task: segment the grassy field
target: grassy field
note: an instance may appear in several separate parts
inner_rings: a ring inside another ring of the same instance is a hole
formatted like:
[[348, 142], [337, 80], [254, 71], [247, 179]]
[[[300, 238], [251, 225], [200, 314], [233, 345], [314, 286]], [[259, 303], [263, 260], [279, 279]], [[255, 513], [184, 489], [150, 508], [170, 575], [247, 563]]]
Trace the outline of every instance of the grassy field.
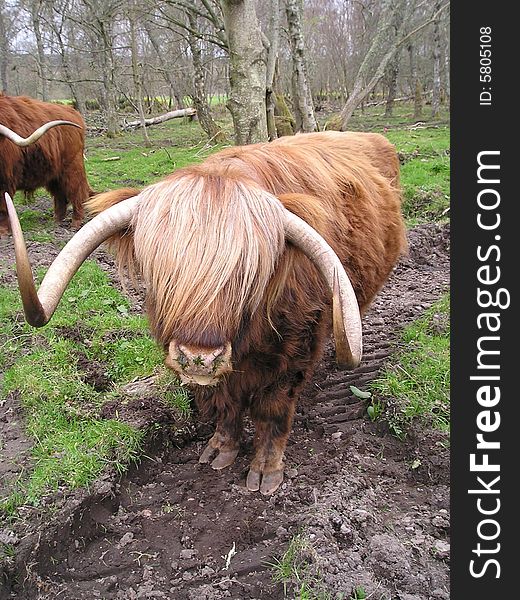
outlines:
[[401, 438], [405, 435], [410, 423], [417, 418], [422, 419], [428, 425], [448, 433], [450, 409], [449, 403], [450, 379], [450, 307], [449, 296], [445, 295], [436, 303], [419, 319], [404, 329], [401, 340], [400, 349], [392, 358], [379, 378], [372, 383], [371, 388], [373, 395], [371, 417], [376, 418], [384, 416], [394, 434]]
[[[25, 429], [34, 442], [30, 462], [21, 474], [11, 495], [0, 499], [0, 510], [12, 517], [21, 504], [37, 505], [43, 496], [60, 488], [68, 489], [89, 484], [106, 469], [124, 470], [130, 461], [138, 459], [146, 432], [116, 420], [100, 418], [101, 409], [106, 402], [121, 397], [121, 388], [134, 379], [157, 373], [160, 381], [159, 393], [180, 413], [189, 410], [189, 398], [164, 374], [162, 355], [149, 335], [145, 317], [133, 313], [127, 299], [111, 283], [106, 273], [93, 261], [87, 261], [74, 278], [50, 324], [37, 331], [24, 324], [18, 292], [12, 285], [0, 287], [0, 369], [4, 372], [0, 384], [0, 403], [10, 395], [19, 395], [25, 412]], [[198, 123], [176, 120], [149, 129], [153, 147], [144, 149], [141, 132], [133, 132], [112, 140], [101, 137], [88, 138], [86, 167], [92, 187], [99, 191], [123, 187], [142, 187], [185, 165], [200, 161], [219, 148], [208, 145]], [[381, 119], [380, 107], [364, 117], [363, 128], [384, 133], [395, 144], [402, 158], [402, 182], [404, 193], [404, 211], [409, 224], [449, 219], [449, 126], [433, 122], [415, 129], [406, 114], [399, 113], [391, 122]], [[446, 428], [448, 420], [445, 404], [449, 383], [446, 379], [448, 336], [444, 333], [430, 345], [431, 320], [428, 316], [406, 334], [405, 342], [413, 349], [413, 356], [399, 355], [397, 365], [374, 389], [374, 393], [402, 398], [404, 403], [395, 411], [395, 431], [399, 434], [416, 415], [427, 413], [436, 415], [438, 425]], [[55, 239], [50, 200], [45, 210], [34, 210], [18, 193], [15, 199], [27, 239], [51, 247]], [[84, 361], [97, 364], [109, 383], [105, 389], [98, 389], [85, 379]], [[427, 383], [437, 376], [438, 385], [429, 404], [423, 404], [423, 388], [417, 382], [420, 377]], [[0, 275], [13, 271], [12, 261], [4, 259], [0, 261]], [[420, 366], [420, 357], [434, 357], [430, 367]], [[404, 371], [406, 375], [404, 382], [398, 380]]]

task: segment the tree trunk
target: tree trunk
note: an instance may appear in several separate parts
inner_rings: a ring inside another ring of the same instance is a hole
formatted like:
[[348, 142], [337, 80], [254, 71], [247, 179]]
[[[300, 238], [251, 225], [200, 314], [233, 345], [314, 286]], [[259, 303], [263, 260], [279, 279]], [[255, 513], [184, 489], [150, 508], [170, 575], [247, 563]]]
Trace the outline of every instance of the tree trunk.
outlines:
[[31, 18], [33, 30], [35, 36], [37, 49], [37, 68], [38, 74], [41, 84], [41, 94], [43, 102], [48, 100], [48, 89], [47, 74], [46, 61], [40, 25], [40, 12], [41, 4], [40, 0], [32, 0], [31, 5]]
[[202, 61], [202, 54], [199, 40], [193, 35], [192, 31], [197, 29], [197, 18], [194, 13], [188, 12], [187, 14], [190, 27], [188, 34], [188, 41], [191, 52], [194, 71], [193, 91], [191, 95], [197, 114], [200, 125], [210, 140], [218, 141], [222, 141], [225, 136], [221, 129], [214, 120], [207, 99], [204, 69]]
[[418, 77], [415, 53], [415, 48], [413, 44], [409, 44], [408, 47], [410, 74], [410, 91], [414, 101], [414, 118], [416, 121], [422, 119], [422, 88]]
[[110, 138], [116, 137], [120, 130], [118, 120], [116, 107], [117, 99], [115, 79], [115, 69], [114, 58], [112, 52], [112, 28], [110, 24], [99, 22], [102, 35], [102, 41], [103, 46], [100, 52], [100, 57], [103, 76], [103, 87], [102, 92], [106, 118], [107, 132], [107, 136]]
[[[440, 60], [441, 54], [441, 40], [439, 22], [441, 17], [439, 17], [434, 21], [433, 38], [433, 80], [431, 114], [432, 118], [435, 118], [438, 114], [440, 106], [441, 80]], [[440, 8], [440, 3], [438, 0], [435, 4], [436, 13]]]
[[293, 102], [295, 117], [299, 130], [306, 132], [317, 131], [317, 125], [314, 113], [312, 96], [308, 80], [304, 53], [304, 43], [302, 29], [302, 12], [303, 8], [300, 0], [286, 0], [286, 10], [288, 25], [289, 36], [292, 58], [292, 71]]
[[146, 126], [142, 95], [142, 76], [140, 71], [136, 30], [137, 17], [135, 0], [133, 0], [131, 6], [130, 27], [131, 49], [131, 55], [132, 75], [139, 118], [141, 125], [143, 136], [143, 140], [145, 147], [151, 147], [152, 145], [148, 135]]
[[268, 140], [266, 112], [266, 74], [265, 51], [262, 43], [261, 34], [255, 11], [255, 5], [254, 0], [220, 0], [223, 13], [229, 48], [229, 74], [230, 90], [228, 106], [232, 116], [235, 134], [235, 140], [238, 145], [260, 142]]
[[69, 62], [69, 56], [61, 32], [61, 28], [57, 27], [53, 25], [52, 29], [58, 43], [62, 63], [63, 73], [75, 102], [77, 110], [84, 115], [86, 111], [86, 102], [84, 96], [80, 90], [80, 86], [75, 83]]
[[270, 10], [269, 37], [270, 45], [268, 53], [266, 73], [266, 110], [268, 137], [270, 141], [277, 138], [277, 133], [275, 115], [276, 100], [274, 86], [275, 77], [278, 58], [280, 30], [280, 5], [279, 0], [270, 0]]
[[[191, 108], [179, 109], [175, 110], [156, 117], [149, 118], [144, 120], [144, 125], [151, 126], [157, 124], [162, 123], [175, 118], [192, 117], [196, 116], [196, 109], [189, 107]], [[130, 129], [139, 127], [143, 125], [143, 123], [140, 118], [139, 120], [125, 123], [123, 129]]]
[[397, 94], [397, 80], [399, 69], [399, 53], [396, 53], [393, 59], [391, 60], [389, 69], [388, 94], [386, 102], [385, 111], [385, 117], [391, 117], [393, 113], [394, 102]]
[[449, 104], [450, 98], [450, 54], [448, 48], [445, 52], [444, 61], [444, 85], [446, 97], [446, 103]]
[[450, 45], [449, 22], [449, 18], [443, 18], [439, 24], [441, 37], [441, 84], [443, 93], [442, 102], [449, 105], [450, 97]]
[[7, 28], [4, 14], [5, 6], [4, 1], [0, 0], [0, 92], [4, 92], [7, 93], [8, 87], [7, 75], [9, 59], [9, 46], [7, 36]]
[[[399, 46], [402, 42], [401, 37], [408, 20], [415, 7], [415, 2], [411, 0], [400, 0], [395, 3], [391, 0], [381, 0], [381, 16], [378, 23], [378, 29], [356, 75], [351, 93], [340, 115], [342, 130], [346, 130], [349, 121], [358, 105], [375, 87], [383, 75], [388, 64], [395, 54]], [[396, 29], [395, 37], [390, 31], [393, 25]], [[374, 72], [373, 71], [373, 63], [379, 61]], [[389, 47], [388, 39], [394, 40]]]

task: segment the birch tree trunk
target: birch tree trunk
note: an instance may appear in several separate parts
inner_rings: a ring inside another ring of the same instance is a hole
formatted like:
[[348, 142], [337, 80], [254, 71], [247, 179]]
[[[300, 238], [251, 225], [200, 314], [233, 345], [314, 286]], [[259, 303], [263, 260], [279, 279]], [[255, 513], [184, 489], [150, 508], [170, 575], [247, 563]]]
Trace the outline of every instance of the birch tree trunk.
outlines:
[[40, 18], [41, 0], [32, 0], [30, 5], [32, 26], [36, 41], [37, 51], [37, 68], [38, 74], [41, 84], [41, 90], [42, 100], [45, 101], [48, 99], [48, 87], [46, 61], [40, 23]]
[[9, 59], [9, 46], [7, 36], [7, 31], [6, 18], [4, 14], [5, 6], [4, 0], [0, 0], [0, 92], [7, 92], [8, 88], [7, 74]]
[[450, 57], [451, 53], [450, 42], [450, 23], [449, 14], [443, 17], [442, 26], [442, 38], [443, 40], [442, 45], [444, 54], [443, 59], [443, 82], [445, 93], [445, 101], [449, 108], [451, 92], [450, 89]]
[[188, 32], [188, 43], [191, 51], [194, 73], [193, 91], [191, 95], [200, 125], [210, 140], [221, 141], [224, 139], [225, 135], [214, 120], [208, 103], [205, 79], [206, 81], [202, 59], [202, 53], [199, 40], [194, 35], [192, 31], [197, 29], [197, 18], [195, 14], [190, 11], [187, 15], [190, 28]]
[[[441, 82], [441, 71], [440, 67], [441, 51], [441, 39], [439, 23], [441, 17], [439, 17], [434, 21], [433, 36], [433, 79], [432, 96], [431, 115], [434, 119], [438, 114], [440, 106]], [[440, 2], [437, 0], [435, 7], [436, 13], [440, 8]]]
[[280, 4], [279, 0], [270, 0], [269, 45], [266, 72], [266, 112], [268, 135], [270, 141], [277, 138], [277, 134], [275, 116], [276, 101], [274, 85], [279, 48], [280, 28]]
[[450, 55], [449, 50], [446, 50], [444, 57], [444, 85], [446, 96], [446, 101], [449, 105], [450, 96], [451, 92], [450, 91]]
[[292, 83], [294, 99], [293, 103], [294, 107], [296, 123], [299, 131], [310, 132], [317, 130], [317, 124], [314, 113], [312, 96], [308, 79], [305, 58], [304, 43], [302, 29], [302, 13], [303, 9], [301, 0], [286, 0], [286, 10], [288, 25], [289, 38], [292, 57]]
[[148, 135], [145, 120], [145, 114], [143, 105], [142, 90], [142, 75], [139, 63], [137, 36], [137, 8], [135, 0], [132, 0], [130, 8], [130, 29], [131, 55], [132, 75], [139, 119], [143, 135], [143, 140], [145, 147], [151, 147], [152, 145]]
[[408, 47], [409, 58], [410, 74], [410, 89], [414, 99], [414, 119], [419, 121], [422, 117], [422, 91], [420, 82], [418, 77], [415, 53], [415, 48], [413, 44], [409, 44]]
[[393, 112], [394, 102], [396, 97], [397, 91], [397, 80], [399, 69], [399, 55], [397, 52], [392, 60], [391, 60], [388, 74], [389, 78], [388, 84], [389, 86], [387, 99], [385, 109], [385, 116], [388, 117], [392, 116]]
[[255, 10], [254, 0], [220, 0], [224, 19], [224, 24], [227, 35], [229, 50], [229, 74], [230, 90], [228, 108], [231, 112], [234, 128], [236, 144], [240, 145], [260, 142], [268, 140], [266, 112], [266, 59], [259, 26]]

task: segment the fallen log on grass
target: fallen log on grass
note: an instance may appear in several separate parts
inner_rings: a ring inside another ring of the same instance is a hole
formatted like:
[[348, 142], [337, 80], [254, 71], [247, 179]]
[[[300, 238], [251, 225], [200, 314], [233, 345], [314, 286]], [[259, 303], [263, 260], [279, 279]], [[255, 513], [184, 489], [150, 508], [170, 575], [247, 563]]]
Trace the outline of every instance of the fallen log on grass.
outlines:
[[[162, 115], [144, 120], [145, 126], [149, 126], [164, 122], [171, 119], [183, 117], [192, 117], [196, 115], [196, 110], [191, 107], [183, 109], [180, 109], [168, 112]], [[126, 122], [122, 127], [124, 130], [128, 129], [137, 128], [142, 126], [142, 120], [135, 120], [137, 121]]]

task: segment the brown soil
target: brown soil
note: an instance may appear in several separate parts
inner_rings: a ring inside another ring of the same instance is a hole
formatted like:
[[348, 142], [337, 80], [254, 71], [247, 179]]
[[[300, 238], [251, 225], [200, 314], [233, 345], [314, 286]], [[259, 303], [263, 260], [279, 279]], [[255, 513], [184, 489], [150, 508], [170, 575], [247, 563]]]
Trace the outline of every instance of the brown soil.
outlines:
[[[312, 381], [302, 396], [286, 453], [286, 478], [280, 489], [269, 498], [247, 491], [244, 484], [252, 449], [250, 427], [236, 464], [220, 473], [198, 463], [198, 456], [211, 433], [211, 425], [194, 421], [181, 424], [152, 400], [136, 398], [122, 407], [106, 406], [105, 416], [117, 415], [141, 425], [155, 423], [143, 460], [119, 478], [109, 473], [89, 489], [56, 495], [43, 506], [25, 513], [23, 522], [0, 529], [0, 542], [14, 548], [14, 556], [6, 557], [0, 589], [0, 599], [121, 600], [160, 598], [180, 600], [275, 599], [299, 597], [295, 589], [274, 581], [272, 564], [283, 555], [291, 538], [301, 533], [308, 571], [333, 598], [348, 598], [358, 585], [373, 599], [425, 600], [449, 598], [449, 453], [444, 435], [416, 425], [403, 442], [392, 436], [382, 423], [372, 423], [366, 416], [366, 405], [351, 393], [349, 386], [363, 387], [374, 378], [394, 349], [401, 327], [422, 313], [449, 285], [449, 226], [427, 225], [410, 231], [410, 254], [400, 264], [364, 319], [364, 361], [354, 372], [346, 373], [336, 367], [330, 346]], [[1, 409], [9, 418], [0, 418], [0, 433], [11, 472], [17, 472], [10, 448], [27, 454], [28, 442], [23, 432], [19, 400], [14, 394]], [[35, 263], [47, 264], [53, 251], [50, 244], [32, 244], [31, 253]], [[103, 386], [102, 365], [85, 365], [85, 373], [96, 385]], [[96, 257], [116, 280], [112, 260], [99, 250]], [[10, 256], [9, 244], [0, 247], [0, 259]], [[139, 311], [143, 305], [138, 293], [133, 299]]]

